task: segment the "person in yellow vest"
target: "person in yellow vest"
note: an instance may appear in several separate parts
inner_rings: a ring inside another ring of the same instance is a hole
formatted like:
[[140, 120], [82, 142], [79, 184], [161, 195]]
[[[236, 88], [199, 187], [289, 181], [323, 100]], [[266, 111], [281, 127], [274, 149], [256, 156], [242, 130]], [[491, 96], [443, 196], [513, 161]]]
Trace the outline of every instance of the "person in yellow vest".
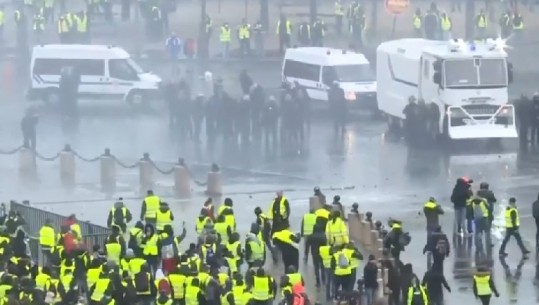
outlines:
[[198, 278], [194, 277], [191, 281], [191, 282], [186, 284], [185, 291], [184, 299], [185, 301], [185, 305], [194, 305], [205, 304], [205, 299], [203, 293], [203, 292], [200, 287], [201, 286]]
[[75, 214], [71, 214], [67, 219], [65, 223], [65, 224], [69, 226], [69, 230], [73, 233], [77, 241], [81, 241], [83, 237], [81, 228], [78, 222], [78, 220]]
[[313, 232], [314, 226], [315, 226], [317, 217], [314, 209], [311, 209], [309, 213], [306, 213], [303, 217], [301, 225], [301, 236], [303, 237], [304, 241], [304, 254], [303, 261], [306, 263], [308, 260], [309, 251], [311, 247], [312, 243], [312, 241], [310, 238]]
[[58, 33], [60, 40], [61, 43], [64, 44], [69, 42], [69, 24], [64, 15], [62, 15], [58, 20], [57, 24], [58, 26]]
[[256, 272], [252, 278], [246, 278], [247, 286], [251, 287], [252, 299], [254, 304], [269, 304], [276, 296], [277, 287], [275, 281], [271, 276], [267, 275], [264, 269], [261, 267], [256, 270]]
[[512, 16], [512, 32], [514, 37], [514, 41], [518, 43], [521, 42], [522, 38], [522, 32], [524, 28], [523, 18], [521, 14], [517, 11], [515, 9], [515, 11]]
[[293, 287], [297, 284], [305, 285], [305, 282], [303, 276], [297, 270], [294, 266], [290, 266], [287, 268], [287, 272], [281, 279], [281, 283], [280, 285], [283, 297], [285, 294], [285, 290], [291, 292]]
[[342, 220], [340, 212], [336, 211], [331, 213], [331, 219], [327, 222], [326, 227], [326, 236], [328, 241], [330, 245], [342, 246], [348, 244], [349, 240], [348, 229], [345, 222]]
[[35, 37], [37, 44], [41, 43], [42, 36], [45, 30], [45, 21], [44, 17], [40, 14], [39, 13], [35, 13], [33, 17], [33, 24], [32, 26]]
[[[175, 305], [176, 304], [184, 304], [184, 299], [185, 293], [184, 291], [187, 284], [188, 267], [184, 266], [178, 267], [179, 265], [171, 271], [167, 276], [168, 281], [171, 288], [171, 297]], [[185, 256], [184, 259], [185, 261]]]
[[226, 223], [224, 214], [217, 217], [217, 220], [214, 225], [215, 232], [217, 233], [218, 239], [218, 243], [222, 245], [226, 245], [228, 242], [232, 233], [232, 229], [228, 223]]
[[224, 257], [229, 270], [229, 275], [231, 276], [235, 273], [239, 271], [239, 269], [243, 262], [243, 252], [241, 246], [240, 235], [236, 232], [231, 234], [228, 244], [224, 244], [225, 248], [225, 253]]
[[159, 209], [161, 200], [158, 196], [156, 196], [152, 190], [148, 190], [145, 198], [142, 203], [140, 220], [145, 222], [147, 224], [153, 224], [155, 227], [156, 219], [156, 214]]
[[324, 40], [326, 29], [325, 23], [320, 19], [318, 17], [314, 23], [313, 23], [311, 31], [311, 37], [312, 45], [315, 46], [322, 47], [324, 43]]
[[289, 48], [291, 46], [292, 24], [286, 17], [284, 14], [282, 14], [277, 24], [276, 31], [277, 36], [278, 34], [279, 42], [279, 49], [281, 54], [283, 54], [285, 49], [285, 48]]
[[53, 227], [51, 219], [46, 219], [45, 224], [41, 228], [39, 232], [39, 242], [41, 247], [42, 257], [42, 266], [47, 266], [50, 260], [51, 249], [55, 246], [56, 242], [55, 231]]
[[137, 295], [138, 301], [144, 304], [152, 304], [155, 299], [156, 291], [156, 286], [154, 285], [153, 278], [150, 272], [150, 268], [146, 263], [141, 267], [141, 271], [134, 276], [134, 284]]
[[288, 220], [290, 215], [291, 210], [290, 209], [290, 205], [287, 198], [284, 196], [282, 191], [276, 192], [276, 197], [272, 201], [269, 208], [268, 215], [267, 215], [270, 220], [272, 220], [272, 233], [288, 228], [289, 224]]
[[285, 273], [286, 273], [288, 267], [293, 265], [296, 269], [299, 269], [299, 248], [298, 244], [301, 238], [300, 234], [296, 234], [289, 229], [291, 228], [286, 228], [273, 234], [272, 237], [273, 244], [279, 249], [282, 255], [282, 259]]
[[49, 290], [50, 286], [50, 281], [51, 277], [50, 274], [51, 272], [49, 267], [47, 266], [43, 266], [45, 267], [38, 267], [37, 274], [35, 278], [35, 288], [43, 292], [45, 292]]
[[422, 286], [417, 276], [413, 275], [411, 284], [408, 289], [407, 294], [407, 304], [410, 305], [428, 305], [429, 303], [428, 294], [427, 296], [426, 288]]
[[123, 198], [120, 197], [115, 203], [113, 208], [110, 210], [107, 221], [107, 227], [111, 228], [114, 225], [121, 227], [122, 233], [127, 231], [127, 226], [132, 219], [132, 215], [129, 209], [124, 205]]
[[450, 40], [452, 36], [451, 34], [452, 28], [452, 21], [450, 17], [448, 16], [446, 12], [442, 12], [442, 13], [440, 17], [442, 35], [442, 39], [445, 40]]
[[173, 299], [170, 296], [165, 290], [161, 290], [163, 291], [159, 291], [159, 293], [155, 301], [155, 305], [173, 305], [174, 303]]
[[208, 216], [208, 210], [204, 208], [202, 208], [199, 216], [196, 220], [195, 228], [195, 232], [200, 236], [204, 233], [204, 228], [205, 228], [207, 224], [211, 224], [213, 223], [212, 219]]
[[501, 38], [503, 39], [507, 39], [510, 35], [512, 31], [512, 14], [511, 10], [506, 10], [508, 11], [503, 12], [499, 20], [500, 34]]
[[89, 21], [87, 13], [85, 11], [81, 11], [74, 15], [76, 30], [76, 34], [78, 43], [83, 43], [81, 44], [90, 43], [90, 38], [88, 29], [89, 27]]
[[481, 39], [485, 39], [486, 31], [488, 24], [487, 18], [483, 9], [482, 8], [475, 18], [475, 37], [477, 37]]
[[162, 232], [166, 224], [167, 225], [172, 225], [174, 218], [173, 214], [169, 207], [168, 203], [164, 202], [160, 202], [160, 204], [159, 208], [156, 213], [156, 227], [157, 233], [158, 233]]
[[142, 240], [143, 250], [143, 255], [146, 260], [148, 264], [149, 269], [152, 275], [156, 272], [158, 267], [159, 261], [159, 235], [155, 232], [154, 227], [150, 224], [146, 224], [145, 229], [145, 235]]
[[332, 288], [333, 282], [332, 277], [333, 279], [333, 272], [331, 264], [332, 263], [333, 251], [332, 246], [326, 243], [319, 247], [319, 254], [322, 265], [321, 279], [323, 284], [325, 285], [326, 300], [330, 300], [333, 292], [331, 288]]
[[513, 197], [509, 199], [509, 204], [505, 211], [505, 221], [506, 233], [499, 250], [499, 256], [507, 256], [507, 253], [505, 253], [505, 249], [508, 242], [512, 235], [514, 236], [524, 256], [531, 252], [527, 249], [526, 249], [522, 241], [521, 236], [519, 232], [520, 224], [520, 219], [519, 212], [516, 205], [516, 199]]
[[90, 301], [90, 305], [101, 305], [103, 299], [106, 295], [110, 295], [113, 291], [114, 286], [109, 276], [109, 268], [107, 265], [103, 265], [101, 274], [93, 286], [89, 288], [88, 294]]
[[243, 18], [238, 30], [238, 35], [240, 47], [240, 52], [241, 56], [248, 56], [250, 53], [250, 45], [251, 25], [245, 20], [247, 19]]
[[232, 231], [236, 231], [236, 223], [234, 215], [233, 204], [233, 202], [231, 198], [225, 198], [223, 205], [220, 206], [218, 210], [217, 217], [222, 216], [220, 215], [225, 216], [225, 222], [231, 227]]
[[265, 261], [266, 251], [264, 241], [259, 238], [253, 233], [248, 233], [245, 240], [245, 256], [249, 269], [255, 267], [259, 267], [263, 266]]
[[415, 37], [423, 37], [423, 24], [422, 26], [423, 21], [423, 17], [420, 9], [418, 8], [417, 8], [414, 15], [412, 19], [412, 24], [414, 32]]
[[487, 268], [479, 266], [477, 272], [473, 277], [473, 288], [474, 296], [480, 299], [483, 305], [489, 305], [491, 297], [494, 292], [495, 297], [499, 297], [499, 294], [493, 281], [491, 274]]
[[219, 38], [220, 42], [222, 45], [222, 58], [224, 59], [228, 59], [230, 46], [231, 38], [231, 30], [227, 22], [225, 22], [220, 28], [220, 33]]
[[357, 275], [357, 269], [359, 266], [360, 261], [363, 260], [363, 256], [361, 252], [360, 252], [352, 241], [350, 241], [343, 249], [343, 251], [349, 259], [350, 261], [350, 265], [352, 269], [351, 280], [353, 283], [351, 284], [355, 283]]
[[260, 207], [256, 207], [254, 211], [254, 212], [256, 216], [256, 223], [257, 223], [259, 227], [259, 231], [261, 235], [263, 240], [266, 244], [269, 250], [270, 248], [271, 250], [271, 224], [269, 218], [263, 213], [261, 208]]
[[1, 4], [0, 7], [0, 40], [4, 39], [3, 38], [3, 34], [5, 21], [5, 9], [3, 4]]
[[341, 0], [336, 0], [334, 6], [335, 20], [335, 24], [336, 30], [338, 34], [341, 34], [342, 30], [342, 25], [344, 14], [344, 9]]
[[424, 204], [423, 209], [423, 214], [425, 215], [426, 221], [427, 241], [434, 231], [440, 224], [439, 219], [440, 215], [444, 214], [443, 208], [439, 205], [434, 197], [430, 197], [428, 201]]
[[333, 271], [333, 276], [334, 288], [333, 295], [336, 296], [340, 287], [343, 290], [353, 290], [354, 281], [352, 279], [352, 270], [351, 261], [347, 254], [343, 250], [345, 246], [335, 246], [336, 250], [332, 256], [331, 264], [331, 268]]
[[144, 235], [144, 225], [141, 221], [137, 221], [137, 222], [134, 227], [130, 228], [129, 231], [129, 239], [128, 248], [133, 250], [134, 254], [138, 257], [142, 257], [142, 242]]
[[325, 228], [329, 219], [331, 215], [330, 209], [331, 211], [331, 206], [325, 204], [320, 208], [318, 208], [315, 212], [315, 216], [316, 214], [317, 218], [316, 222], [321, 224]]
[[121, 260], [125, 256], [126, 252], [126, 246], [125, 241], [118, 226], [114, 225], [112, 229], [111, 235], [109, 236], [105, 242], [105, 252], [108, 262], [114, 262], [119, 265]]
[[59, 293], [62, 299], [62, 302], [64, 302], [72, 304], [78, 301], [79, 296], [79, 292], [76, 288], [77, 282], [75, 279], [72, 271], [68, 270], [60, 278]]

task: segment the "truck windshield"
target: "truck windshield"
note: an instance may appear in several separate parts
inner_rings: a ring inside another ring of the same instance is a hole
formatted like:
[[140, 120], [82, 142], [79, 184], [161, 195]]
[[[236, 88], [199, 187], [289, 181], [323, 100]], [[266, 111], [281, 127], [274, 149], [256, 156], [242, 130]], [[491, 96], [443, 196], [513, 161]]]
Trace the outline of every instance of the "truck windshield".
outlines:
[[342, 65], [334, 66], [335, 71], [337, 78], [341, 82], [373, 82], [375, 79], [369, 64], [358, 64], [356, 65]]
[[444, 63], [444, 68], [445, 84], [447, 88], [478, 88], [499, 87], [503, 87], [507, 86], [507, 69], [505, 59], [500, 58], [496, 59], [482, 59], [477, 58], [473, 59], [453, 60], [446, 60]]
[[131, 58], [127, 58], [126, 60], [129, 65], [135, 70], [137, 74], [140, 74], [145, 73], [143, 69], [133, 60]]

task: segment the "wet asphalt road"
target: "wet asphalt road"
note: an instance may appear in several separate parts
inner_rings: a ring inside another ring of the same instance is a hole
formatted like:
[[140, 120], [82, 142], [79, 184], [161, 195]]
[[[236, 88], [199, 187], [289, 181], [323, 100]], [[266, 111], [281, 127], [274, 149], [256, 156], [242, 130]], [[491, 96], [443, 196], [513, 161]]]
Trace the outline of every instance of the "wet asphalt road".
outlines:
[[[532, 244], [535, 232], [530, 203], [537, 197], [539, 176], [539, 162], [534, 158], [535, 152], [524, 155], [517, 150], [517, 141], [504, 141], [498, 146], [483, 141], [454, 143], [450, 146], [410, 149], [401, 141], [392, 140], [385, 136], [385, 124], [372, 120], [368, 114], [355, 114], [344, 136], [334, 137], [331, 123], [322, 118], [315, 119], [305, 146], [268, 151], [256, 142], [244, 149], [219, 144], [210, 152], [204, 143], [198, 145], [192, 142], [180, 143], [169, 132], [163, 107], [155, 104], [150, 112], [132, 111], [120, 103], [109, 105], [105, 101], [98, 104], [84, 102], [79, 130], [62, 131], [58, 119], [50, 109], [43, 109], [38, 134], [38, 151], [45, 156], [53, 155], [66, 143], [70, 143], [79, 154], [89, 158], [99, 155], [106, 146], [125, 163], [133, 163], [145, 152], [149, 152], [162, 168], [168, 168], [181, 155], [193, 168], [194, 176], [199, 180], [205, 180], [206, 165], [214, 161], [224, 167], [225, 193], [234, 199], [240, 230], [244, 232], [249, 228], [254, 208], [259, 205], [266, 208], [275, 190], [284, 188], [293, 205], [292, 221], [298, 230], [302, 214], [308, 210], [308, 197], [313, 186], [318, 185], [325, 189], [328, 199], [339, 193], [345, 206], [358, 201], [361, 211], [373, 211], [375, 218], [385, 221], [390, 217], [403, 218], [405, 227], [414, 237], [402, 259], [413, 263], [415, 272], [421, 276], [426, 268], [426, 261], [421, 252], [425, 239], [423, 215], [418, 214], [429, 195], [435, 197], [446, 209], [447, 215], [443, 217], [443, 228], [450, 232], [453, 215], [449, 198], [455, 178], [466, 175], [478, 182], [488, 181], [502, 203], [515, 196], [519, 203], [522, 220], [521, 232], [527, 244]], [[138, 196], [138, 178], [135, 170], [118, 169], [118, 192], [109, 196], [99, 192], [99, 163], [77, 162], [77, 187], [70, 192], [60, 188], [58, 162], [38, 162], [40, 183], [30, 186], [20, 183], [17, 178], [18, 155], [0, 156], [0, 167], [3, 171], [0, 198], [29, 199], [40, 207], [62, 214], [77, 213], [81, 218], [104, 225], [112, 197], [134, 198]], [[0, 150], [7, 150], [21, 144], [19, 121], [27, 104], [22, 98], [24, 77], [20, 76], [17, 86], [3, 87], [0, 117]], [[522, 268], [522, 275], [517, 285], [518, 297], [514, 302], [514, 283], [506, 283], [502, 266], [497, 258], [494, 265], [496, 282], [502, 296], [491, 304], [529, 304], [539, 297], [533, 282], [535, 270], [535, 259], [526, 260]], [[193, 186], [193, 200], [179, 201], [171, 198], [172, 177], [157, 175], [157, 191], [169, 200], [175, 214], [186, 221], [193, 235], [194, 219], [203, 201], [203, 187]], [[452, 270], [456, 251], [453, 252], [444, 269], [454, 291], [446, 297], [448, 305], [473, 301], [470, 281], [453, 279]], [[274, 62], [260, 65], [251, 75], [266, 87], [277, 87], [279, 83], [279, 72]], [[239, 90], [236, 80], [241, 64], [212, 66], [214, 73], [223, 77], [228, 90], [236, 95]], [[508, 248], [507, 263], [514, 274], [520, 255], [513, 240]], [[128, 207], [138, 213], [140, 199], [127, 199]], [[167, 68], [155, 69], [164, 75]]]

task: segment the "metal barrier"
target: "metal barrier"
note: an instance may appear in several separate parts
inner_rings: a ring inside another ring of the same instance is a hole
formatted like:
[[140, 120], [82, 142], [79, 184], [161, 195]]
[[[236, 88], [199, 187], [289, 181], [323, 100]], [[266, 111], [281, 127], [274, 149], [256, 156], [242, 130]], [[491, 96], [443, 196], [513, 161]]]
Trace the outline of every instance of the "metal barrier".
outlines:
[[[41, 261], [41, 251], [39, 243], [39, 231], [45, 223], [47, 219], [50, 220], [56, 232], [59, 232], [61, 227], [66, 223], [68, 217], [46, 211], [30, 206], [30, 203], [26, 201], [22, 203], [23, 204], [11, 200], [9, 207], [10, 211], [18, 212], [26, 222], [24, 228], [30, 237], [29, 244], [32, 256], [35, 262]], [[82, 243], [87, 249], [91, 250], [94, 245], [98, 245], [103, 246], [107, 237], [112, 231], [108, 228], [93, 224], [89, 222], [79, 221], [78, 224], [80, 225], [82, 234]]]

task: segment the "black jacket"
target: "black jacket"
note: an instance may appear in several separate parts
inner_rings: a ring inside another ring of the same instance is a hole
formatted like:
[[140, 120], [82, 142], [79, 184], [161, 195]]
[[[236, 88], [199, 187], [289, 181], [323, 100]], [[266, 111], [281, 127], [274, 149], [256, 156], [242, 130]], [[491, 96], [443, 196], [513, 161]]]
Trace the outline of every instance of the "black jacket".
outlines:
[[426, 285], [427, 291], [430, 298], [435, 298], [443, 295], [443, 291], [442, 286], [451, 293], [451, 290], [443, 274], [441, 273], [436, 273], [431, 271], [425, 272], [422, 282], [423, 287]]
[[364, 284], [365, 288], [377, 289], [378, 285], [377, 279], [378, 275], [378, 268], [375, 262], [370, 261], [365, 265], [364, 270]]

